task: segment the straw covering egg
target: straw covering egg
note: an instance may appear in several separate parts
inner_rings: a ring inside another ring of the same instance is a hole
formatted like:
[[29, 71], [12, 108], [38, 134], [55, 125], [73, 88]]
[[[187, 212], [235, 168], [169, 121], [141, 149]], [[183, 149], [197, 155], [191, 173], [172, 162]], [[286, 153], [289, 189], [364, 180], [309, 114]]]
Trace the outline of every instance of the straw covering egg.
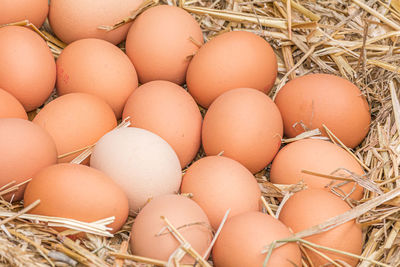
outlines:
[[5, 24], [27, 20], [33, 24], [38, 28], [40, 28], [45, 20], [47, 16], [49, 8], [48, 4], [49, 0], [17, 0], [19, 1], [11, 0], [2, 0], [0, 3], [0, 25]]
[[[165, 217], [179, 232], [191, 246], [195, 250], [202, 256], [206, 253], [207, 249], [211, 242], [212, 238], [212, 232], [210, 228], [208, 218], [202, 209], [193, 201], [183, 196], [175, 195], [164, 195], [153, 199], [140, 211], [133, 224], [130, 242], [133, 254], [140, 256], [166, 261], [168, 261], [169, 257], [182, 245], [165, 227], [169, 225], [160, 217]], [[186, 254], [179, 263], [187, 264], [191, 264], [195, 263], [195, 259]]]

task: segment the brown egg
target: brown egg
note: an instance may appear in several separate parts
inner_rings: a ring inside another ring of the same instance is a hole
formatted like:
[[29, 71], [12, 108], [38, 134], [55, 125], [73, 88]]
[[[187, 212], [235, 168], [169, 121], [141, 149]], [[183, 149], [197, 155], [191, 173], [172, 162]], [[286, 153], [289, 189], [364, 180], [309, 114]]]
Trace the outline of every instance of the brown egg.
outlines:
[[20, 102], [12, 95], [6, 91], [0, 88], [0, 118], [15, 118], [28, 119], [27, 113], [26, 113], [24, 108]]
[[190, 95], [181, 87], [171, 82], [165, 81], [152, 81], [141, 86], [130, 96], [125, 106], [123, 114], [123, 119], [130, 115], [132, 126], [148, 130], [158, 135], [170, 144], [178, 156], [182, 168], [191, 162], [199, 150], [201, 139], [202, 116], [196, 103]]
[[277, 152], [280, 146], [283, 133], [282, 119], [279, 110], [270, 98], [266, 95], [258, 90], [247, 88], [238, 88], [227, 92], [223, 94], [215, 100], [206, 113], [203, 124], [202, 135], [202, 139], [204, 150], [207, 155], [216, 155], [222, 152], [224, 156], [231, 158], [238, 161], [246, 167], [253, 173], [260, 171], [270, 163]]
[[181, 188], [181, 193], [193, 193], [192, 199], [205, 211], [211, 223], [211, 226], [216, 230], [219, 226], [227, 210], [230, 209], [229, 217], [249, 211], [260, 211], [260, 205], [261, 191], [253, 175], [242, 165], [236, 161], [222, 156], [209, 156], [201, 159], [192, 164], [186, 172], [183, 178]]
[[114, 44], [118, 44], [124, 40], [131, 24], [130, 22], [114, 30], [110, 31], [97, 28], [100, 26], [112, 26], [129, 17], [135, 11], [136, 11], [143, 1], [141, 0], [115, 0], [111, 1], [105, 0], [82, 0], [78, 1], [66, 0], [56, 0], [50, 2], [49, 21], [51, 26], [56, 36], [66, 43], [70, 43], [77, 40], [87, 38], [94, 38], [106, 40]]
[[277, 60], [273, 50], [269, 44], [262, 38], [252, 33], [243, 31], [235, 31], [222, 34], [212, 39], [200, 48], [190, 63], [187, 73], [186, 79], [189, 92], [200, 105], [207, 108], [218, 96], [227, 91], [235, 88], [246, 87], [253, 88], [266, 93], [270, 91], [276, 79], [277, 73]]
[[281, 112], [284, 124], [285, 135], [289, 137], [293, 137], [307, 130], [319, 128], [324, 135], [327, 134], [321, 125], [324, 124], [347, 146], [351, 148], [355, 147], [364, 139], [368, 132], [371, 119], [368, 104], [365, 98], [357, 87], [349, 81], [338, 76], [327, 74], [309, 74], [295, 79], [287, 83], [279, 92], [276, 97], [275, 102]]
[[92, 94], [98, 96], [104, 100], [112, 107], [117, 118], [121, 118], [123, 108], [128, 97], [138, 85], [137, 75], [134, 66], [126, 55], [117, 47], [106, 41], [97, 39], [84, 39], [73, 42], [66, 47], [58, 58], [56, 63], [57, 67], [57, 81], [56, 85], [58, 94], [62, 95], [73, 92], [79, 92]]
[[[233, 217], [227, 220], [213, 248], [212, 255], [215, 267], [262, 267], [267, 255], [260, 252], [273, 241], [283, 239], [291, 236], [289, 229], [280, 221], [266, 214], [259, 212], [247, 212]], [[271, 267], [284, 267], [301, 266], [301, 256], [299, 246], [295, 243], [288, 243], [278, 248], [274, 249], [266, 266]]]
[[[172, 253], [181, 245], [170, 232], [166, 228], [167, 224], [159, 217], [165, 216], [171, 223], [175, 227], [191, 246], [195, 250], [201, 255], [205, 254], [212, 239], [212, 233], [207, 216], [201, 208], [193, 201], [183, 196], [175, 195], [166, 195], [157, 197], [152, 200], [140, 211], [133, 224], [130, 243], [132, 252], [135, 255], [166, 261], [167, 261]], [[186, 254], [180, 263], [187, 264], [192, 264], [196, 261], [190, 256]]]
[[5, 24], [27, 20], [34, 24], [37, 28], [41, 27], [47, 16], [49, 8], [48, 4], [49, 0], [17, 0], [19, 1], [11, 0], [2, 0], [0, 3], [0, 25]]
[[[67, 153], [82, 149], [97, 142], [103, 135], [113, 129], [117, 124], [115, 116], [110, 106], [103, 100], [95, 96], [83, 93], [72, 93], [57, 98], [46, 105], [37, 115], [32, 121], [50, 133], [55, 142], [59, 156]], [[58, 162], [68, 162], [72, 160], [83, 151], [79, 151], [68, 156], [59, 158]]]
[[[354, 182], [339, 186], [344, 181], [336, 181], [309, 174], [302, 173], [302, 170], [310, 171], [321, 174], [332, 175], [342, 177], [351, 178], [351, 174], [348, 171], [360, 176], [364, 175], [364, 171], [360, 165], [350, 154], [340, 147], [330, 142], [316, 139], [305, 139], [288, 144], [279, 151], [271, 165], [270, 179], [272, 183], [283, 184], [294, 184], [303, 180], [309, 187], [329, 190], [334, 185], [339, 187], [334, 189], [343, 195], [342, 190], [346, 194], [351, 193], [351, 198], [358, 200], [362, 198], [363, 192], [363, 188], [358, 185], [356, 187]], [[329, 184], [330, 187], [326, 188]]]
[[[324, 222], [331, 218], [348, 211], [351, 209], [346, 202], [333, 194], [320, 189], [308, 189], [299, 192], [290, 197], [283, 207], [278, 218], [296, 233], [307, 229], [313, 226]], [[320, 245], [355, 254], [360, 255], [362, 250], [362, 234], [361, 227], [353, 220], [327, 231], [304, 239], [310, 242]], [[358, 260], [352, 257], [345, 256], [337, 253], [320, 250], [322, 252], [333, 260], [341, 260], [352, 266], [356, 266]], [[329, 262], [314, 252], [306, 249], [307, 254], [309, 255], [314, 266], [320, 266]]]
[[33, 31], [27, 28], [19, 26], [8, 26], [0, 28], [0, 87], [15, 96], [22, 104], [26, 111], [30, 111], [42, 105], [50, 95], [54, 87], [56, 78], [56, 70], [54, 58], [49, 48], [44, 40], [37, 34]]
[[[128, 33], [126, 43], [126, 51], [133, 63], [138, 73], [139, 79], [141, 83], [145, 83], [155, 80], [166, 80], [180, 85], [184, 83], [187, 69], [191, 58], [203, 43], [203, 38], [200, 26], [192, 16], [183, 9], [178, 7], [165, 5], [160, 5], [149, 9], [142, 13], [133, 23]], [[191, 38], [195, 39], [192, 42]]]
[[24, 199], [24, 206], [26, 207], [38, 199], [40, 199], [40, 204], [28, 212], [34, 214], [66, 218], [73, 219], [85, 222], [93, 222], [113, 216], [115, 216], [114, 222], [106, 226], [112, 228], [111, 232], [114, 233], [122, 227], [128, 216], [128, 200], [122, 189], [108, 176], [97, 170], [83, 165], [67, 163], [53, 165], [43, 169], [35, 175], [25, 190]]
[[[15, 180], [15, 185], [23, 182], [33, 177], [35, 173], [52, 164], [56, 163], [57, 159], [57, 154], [56, 147], [52, 138], [46, 131], [33, 123], [25, 119], [15, 118], [0, 118], [0, 187], [1, 187]], [[17, 201], [22, 199], [26, 184], [18, 190], [2, 196], [7, 201], [12, 200]]]

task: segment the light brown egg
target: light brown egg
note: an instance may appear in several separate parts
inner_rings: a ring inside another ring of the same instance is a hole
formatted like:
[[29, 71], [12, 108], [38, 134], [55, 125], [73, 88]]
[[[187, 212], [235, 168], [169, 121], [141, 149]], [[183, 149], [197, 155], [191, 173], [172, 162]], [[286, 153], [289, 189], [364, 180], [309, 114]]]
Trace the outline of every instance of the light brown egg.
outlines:
[[[57, 154], [56, 147], [52, 138], [44, 129], [25, 119], [15, 118], [0, 118], [0, 187], [1, 187], [15, 180], [14, 185], [21, 183], [33, 177], [37, 172], [46, 167], [57, 162]], [[17, 201], [22, 199], [26, 185], [22, 185], [19, 190], [2, 196], [7, 201], [12, 200]]]
[[[331, 218], [344, 213], [351, 209], [346, 202], [333, 194], [320, 189], [308, 189], [299, 192], [290, 197], [284, 205], [279, 215], [279, 219], [296, 233], [307, 229], [313, 226], [324, 222]], [[307, 241], [323, 246], [329, 247], [338, 250], [360, 255], [362, 250], [362, 234], [361, 227], [353, 220], [325, 232], [304, 238]], [[333, 260], [341, 260], [352, 266], [356, 266], [359, 261], [355, 258], [336, 253], [326, 251], [321, 249], [320, 251]], [[309, 255], [314, 266], [320, 266], [329, 262], [311, 250], [306, 249], [307, 254]]]
[[[291, 236], [289, 229], [280, 221], [266, 214], [259, 212], [247, 212], [235, 216], [227, 220], [216, 242], [212, 252], [213, 261], [215, 267], [262, 267], [267, 255], [260, 252], [273, 241], [283, 239]], [[284, 267], [301, 266], [301, 256], [299, 246], [295, 243], [288, 243], [278, 248], [274, 249], [266, 266], [271, 267]]]
[[[59, 156], [67, 153], [82, 149], [95, 143], [105, 134], [114, 128], [117, 124], [115, 116], [110, 106], [103, 100], [95, 96], [83, 93], [72, 93], [57, 98], [46, 105], [37, 115], [32, 121], [44, 129], [53, 137], [55, 142]], [[58, 162], [69, 162], [84, 151], [79, 151], [68, 156], [59, 158]]]
[[186, 79], [189, 92], [193, 96], [197, 103], [206, 108], [220, 95], [225, 92], [235, 88], [246, 87], [253, 88], [266, 93], [270, 91], [276, 79], [277, 73], [277, 60], [273, 50], [269, 44], [262, 38], [253, 33], [242, 31], [235, 31], [222, 34], [212, 39], [200, 48], [192, 60], [188, 68]]
[[158, 135], [170, 144], [176, 153], [180, 161], [182, 168], [191, 162], [196, 155], [199, 149], [201, 141], [201, 136], [202, 116], [196, 103], [190, 95], [181, 87], [171, 82], [165, 81], [152, 81], [141, 86], [131, 94], [125, 106], [123, 114], [123, 119], [130, 115], [132, 126], [148, 130]]
[[107, 102], [112, 108], [117, 118], [121, 118], [123, 108], [127, 99], [137, 86], [138, 82], [135, 68], [127, 56], [117, 47], [106, 41], [98, 39], [84, 39], [73, 42], [66, 47], [58, 58], [56, 63], [57, 67], [57, 81], [56, 85], [58, 94], [62, 95], [73, 92], [79, 92], [92, 94], [98, 96]]
[[50, 24], [56, 36], [66, 43], [70, 43], [77, 40], [87, 38], [94, 38], [106, 40], [114, 44], [118, 44], [124, 40], [131, 24], [130, 22], [114, 30], [110, 31], [97, 28], [100, 26], [112, 26], [129, 17], [135, 11], [136, 11], [143, 1], [141, 0], [115, 0], [111, 1], [105, 0], [82, 0], [78, 1], [70, 0], [52, 0], [50, 4], [49, 17]]
[[27, 20], [34, 24], [38, 28], [40, 28], [44, 22], [47, 16], [49, 8], [48, 4], [49, 0], [17, 0], [19, 1], [11, 0], [2, 0], [0, 3], [0, 25], [5, 24]]
[[107, 174], [118, 184], [123, 188], [128, 197], [131, 215], [135, 215], [139, 209], [143, 207], [150, 198], [168, 194], [178, 193], [182, 178], [181, 168], [176, 154], [168, 143], [160, 137], [149, 131], [139, 128], [129, 127], [114, 130], [103, 136], [97, 143], [93, 150], [90, 163], [91, 166], [100, 170]]
[[317, 176], [303, 173], [302, 170], [311, 171], [316, 173], [336, 176], [340, 177], [351, 178], [351, 172], [360, 176], [364, 175], [364, 171], [360, 165], [350, 154], [340, 147], [330, 142], [316, 139], [305, 139], [288, 144], [279, 151], [271, 165], [270, 179], [272, 183], [283, 184], [296, 184], [302, 180], [306, 183], [308, 187], [330, 190], [331, 187], [338, 186], [335, 190], [343, 194], [347, 194], [351, 193], [351, 198], [358, 200], [362, 198], [363, 192], [363, 188], [358, 185], [356, 187], [354, 182], [339, 186], [344, 181], [335, 181]]
[[106, 226], [112, 228], [111, 232], [114, 233], [122, 227], [128, 216], [128, 200], [122, 189], [109, 177], [103, 173], [95, 169], [83, 165], [67, 163], [53, 165], [43, 169], [33, 176], [32, 180], [28, 185], [25, 191], [24, 198], [24, 206], [26, 207], [38, 199], [41, 203], [28, 212], [34, 214], [59, 217], [73, 219], [85, 222], [93, 222], [113, 216], [115, 216], [114, 222]]
[[42, 105], [50, 95], [54, 87], [56, 78], [56, 68], [54, 58], [49, 48], [44, 40], [37, 34], [33, 31], [27, 28], [19, 26], [7, 26], [0, 28], [0, 87], [15, 96], [21, 103], [24, 107], [26, 111], [30, 111]]
[[271, 99], [266, 95], [258, 90], [247, 88], [238, 88], [224, 93], [215, 100], [206, 113], [203, 124], [202, 135], [202, 139], [204, 150], [207, 155], [216, 155], [222, 152], [224, 156], [234, 159], [241, 163], [253, 173], [260, 171], [270, 163], [280, 147], [283, 130], [282, 119], [279, 110]]
[[[179, 230], [180, 234], [184, 237], [194, 250], [196, 250], [201, 256], [205, 253], [212, 240], [212, 233], [207, 216], [201, 208], [193, 201], [183, 196], [175, 195], [164, 195], [153, 199], [140, 211], [133, 224], [130, 243], [132, 252], [135, 255], [166, 261], [167, 261], [172, 253], [179, 248], [180, 244], [170, 232], [166, 228], [167, 224], [159, 217], [163, 216], [169, 220], [173, 226]], [[180, 263], [187, 264], [192, 264], [196, 261], [190, 256], [186, 254]]]
[[369, 130], [369, 126], [371, 119], [368, 104], [365, 98], [357, 86], [347, 80], [337, 76], [328, 74], [309, 74], [292, 80], [285, 85], [279, 92], [276, 97], [275, 102], [281, 112], [284, 124], [285, 135], [289, 137], [293, 137], [307, 130], [319, 128], [324, 135], [327, 135], [322, 126], [324, 124], [348, 147], [353, 148], [360, 144], [367, 134]]
[[128, 33], [126, 43], [126, 51], [133, 63], [138, 73], [139, 79], [141, 83], [145, 83], [155, 80], [167, 80], [180, 85], [184, 83], [187, 69], [191, 58], [203, 43], [203, 38], [200, 26], [192, 16], [183, 9], [178, 7], [165, 5], [160, 5], [149, 9], [143, 12], [133, 23]]
[[211, 223], [211, 226], [216, 230], [219, 226], [227, 210], [230, 209], [229, 217], [249, 211], [260, 211], [260, 204], [261, 192], [256, 180], [252, 174], [242, 165], [236, 161], [223, 156], [209, 156], [201, 159], [192, 164], [187, 170], [183, 178], [181, 188], [181, 193], [189, 193], [194, 194], [192, 198], [206, 213]]
[[15, 118], [28, 119], [27, 113], [26, 113], [24, 108], [20, 102], [12, 95], [6, 91], [0, 88], [0, 118]]

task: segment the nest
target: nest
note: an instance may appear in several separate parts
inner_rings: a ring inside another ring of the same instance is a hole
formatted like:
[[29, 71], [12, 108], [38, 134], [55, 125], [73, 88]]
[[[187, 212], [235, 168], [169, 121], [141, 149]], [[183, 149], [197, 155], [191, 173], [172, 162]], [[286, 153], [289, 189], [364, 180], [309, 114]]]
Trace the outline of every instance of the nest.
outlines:
[[[326, 222], [296, 234], [292, 238], [271, 244], [277, 246], [284, 242], [299, 242], [305, 246], [313, 246], [302, 240], [306, 236], [324, 231], [355, 218], [363, 226], [364, 239], [363, 252], [358, 266], [400, 266], [400, 239], [398, 235], [400, 228], [400, 177], [399, 173], [400, 153], [400, 107], [398, 96], [400, 65], [400, 47], [397, 40], [400, 35], [400, 0], [296, 0], [254, 0], [249, 1], [217, 0], [166, 0], [163, 4], [180, 6], [192, 14], [201, 25], [206, 41], [223, 32], [240, 30], [253, 32], [267, 40], [273, 47], [278, 58], [278, 78], [270, 96], [274, 97], [281, 87], [291, 79], [310, 73], [329, 73], [344, 77], [358, 86], [367, 98], [372, 114], [371, 130], [363, 143], [353, 150], [348, 150], [360, 163], [366, 172], [365, 178], [356, 177], [350, 173], [348, 179], [356, 181], [365, 188], [364, 198], [358, 202], [349, 202], [353, 209]], [[138, 266], [144, 264], [165, 266], [165, 262], [137, 257], [129, 253], [128, 242], [131, 228], [134, 218], [130, 217], [122, 229], [111, 238], [96, 234], [88, 234], [86, 239], [74, 241], [50, 228], [51, 219], [29, 218], [22, 216], [29, 209], [22, 209], [23, 204], [0, 201], [0, 215], [3, 219], [0, 223], [0, 264], [16, 266], [73, 266], [80, 265], [107, 266]], [[265, 211], [272, 215], [278, 213], [282, 197], [303, 188], [302, 184], [282, 186], [268, 183], [268, 169], [255, 175], [262, 189]], [[54, 37], [47, 23], [38, 31], [47, 42], [56, 58], [65, 45]], [[102, 25], [104, 30], [110, 30], [132, 20], [143, 10], [159, 2], [149, 0], [129, 18], [121, 18], [121, 23], [114, 25]], [[290, 142], [319, 133], [310, 131], [296, 138], [283, 141]], [[13, 184], [0, 189], [0, 195], [12, 189]], [[87, 225], [101, 231], [101, 225]], [[340, 143], [332, 133], [331, 140]], [[311, 266], [305, 259], [302, 266]], [[90, 154], [90, 147], [83, 153]], [[22, 22], [17, 24], [25, 25], [30, 23]], [[266, 254], [271, 246], [266, 246]], [[205, 155], [200, 152], [197, 158]], [[199, 265], [208, 265], [206, 261]], [[336, 262], [335, 266], [344, 266]]]

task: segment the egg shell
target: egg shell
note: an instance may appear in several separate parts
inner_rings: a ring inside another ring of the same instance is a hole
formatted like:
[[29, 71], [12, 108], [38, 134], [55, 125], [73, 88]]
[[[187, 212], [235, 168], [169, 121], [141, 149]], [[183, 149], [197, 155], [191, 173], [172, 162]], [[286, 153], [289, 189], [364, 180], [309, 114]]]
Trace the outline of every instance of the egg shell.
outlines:
[[[345, 201], [333, 194], [320, 189], [307, 189], [294, 194], [284, 204], [279, 216], [279, 219], [296, 233], [307, 229], [313, 226], [324, 222], [331, 218], [344, 213], [351, 209]], [[304, 238], [306, 240], [313, 243], [338, 250], [352, 253], [357, 255], [361, 255], [363, 240], [361, 226], [352, 220], [328, 231]], [[340, 260], [345, 262], [351, 266], [357, 266], [358, 259], [340, 254], [326, 251], [322, 249], [318, 249], [333, 260]], [[315, 266], [320, 266], [329, 262], [317, 254], [305, 248], [308, 255]]]
[[281, 112], [284, 124], [284, 132], [287, 137], [293, 137], [305, 131], [304, 129], [310, 130], [319, 128], [324, 135], [327, 136], [323, 124], [327, 126], [346, 146], [353, 148], [360, 144], [368, 133], [371, 120], [368, 104], [358, 87], [346, 79], [330, 74], [309, 74], [292, 80], [285, 85], [278, 93], [276, 97], [275, 102]]
[[[33, 177], [37, 172], [46, 167], [57, 162], [57, 154], [56, 147], [52, 138], [44, 129], [25, 119], [15, 118], [0, 118], [0, 187], [1, 187], [15, 180], [15, 185], [22, 183]], [[23, 184], [17, 191], [1, 196], [7, 201], [12, 200], [17, 201], [22, 199], [26, 184]]]
[[111, 31], [97, 28], [100, 26], [112, 26], [131, 16], [131, 14], [139, 8], [143, 1], [141, 0], [99, 0], [95, 1], [91, 0], [82, 0], [78, 1], [70, 0], [52, 0], [50, 4], [49, 19], [50, 25], [57, 37], [67, 44], [77, 40], [87, 38], [94, 38], [106, 40], [114, 44], [118, 44], [124, 40], [132, 23], [130, 22], [118, 28]]
[[47, 16], [49, 8], [48, 4], [49, 0], [17, 0], [19, 1], [11, 0], [2, 0], [0, 3], [0, 24], [6, 24], [14, 22], [19, 22], [25, 20], [27, 20], [33, 24], [38, 28], [40, 28], [44, 22]]
[[196, 155], [200, 147], [201, 139], [202, 116], [196, 103], [187, 91], [181, 87], [171, 82], [165, 81], [152, 81], [141, 86], [131, 94], [124, 108], [123, 119], [130, 115], [132, 126], [148, 130], [158, 135], [170, 144], [176, 153], [180, 161], [182, 168], [191, 162]]
[[[179, 248], [180, 244], [170, 232], [166, 228], [167, 224], [159, 217], [164, 216], [173, 225], [191, 246], [195, 250], [201, 255], [205, 253], [212, 240], [212, 232], [210, 228], [208, 218], [202, 209], [193, 201], [183, 196], [175, 195], [164, 195], [153, 199], [140, 211], [133, 224], [130, 243], [133, 254], [136, 255], [160, 260], [167, 261], [172, 253]], [[187, 264], [192, 264], [196, 261], [190, 256], [186, 254], [180, 263]]]
[[[342, 181], [336, 181], [309, 174], [302, 173], [302, 170], [310, 171], [321, 174], [331, 175], [339, 177], [351, 178], [352, 173], [359, 176], [363, 176], [365, 174], [361, 166], [350, 154], [340, 147], [330, 142], [316, 139], [305, 139], [296, 141], [287, 145], [279, 151], [271, 165], [270, 180], [272, 183], [283, 184], [296, 184], [302, 180], [306, 183], [308, 187], [330, 190], [330, 188], [344, 182]], [[350, 197], [356, 200], [360, 200], [363, 195], [363, 188], [353, 182], [339, 187], [335, 190], [341, 192], [342, 189], [346, 194], [351, 193]], [[325, 187], [329, 185], [329, 189]]]
[[173, 82], [180, 85], [184, 83], [187, 69], [191, 58], [203, 43], [203, 36], [200, 26], [192, 16], [183, 9], [178, 7], [165, 5], [161, 5], [147, 9], [133, 23], [128, 33], [126, 41], [126, 51], [136, 68], [138, 73], [140, 82], [145, 83], [155, 80], [165, 80]]
[[20, 102], [12, 95], [6, 91], [0, 88], [0, 118], [15, 118], [28, 119], [27, 113], [26, 113], [24, 108]]
[[[292, 235], [289, 229], [280, 221], [266, 214], [252, 211], [240, 214], [233, 217], [227, 220], [213, 248], [212, 255], [215, 267], [257, 267], [262, 266], [266, 258], [267, 254], [262, 254], [261, 251], [273, 241], [283, 239]], [[274, 249], [266, 266], [271, 267], [277, 266], [284, 267], [301, 266], [301, 255], [299, 247], [296, 243], [288, 243], [278, 248]]]
[[15, 96], [21, 103], [24, 107], [26, 111], [30, 111], [42, 105], [50, 95], [54, 87], [56, 78], [56, 68], [54, 58], [49, 48], [46, 43], [38, 34], [27, 28], [19, 26], [6, 26], [0, 28], [0, 87]]
[[[95, 144], [104, 134], [116, 127], [117, 123], [114, 113], [109, 105], [103, 100], [96, 96], [83, 93], [71, 93], [55, 99], [43, 107], [32, 121], [47, 131], [53, 138], [57, 147], [59, 157], [60, 156], [77, 150], [81, 150], [88, 146]], [[79, 155], [83, 151], [79, 151], [70, 155], [59, 158], [58, 162], [69, 162]]]
[[261, 192], [256, 180], [250, 171], [249, 171], [237, 161], [221, 156], [209, 156], [201, 159], [192, 164], [187, 170], [183, 178], [181, 188], [181, 193], [193, 193], [192, 199], [205, 211], [209, 219], [214, 230], [218, 228], [227, 210], [230, 209], [229, 217], [249, 211], [260, 211], [260, 204]]
[[238, 88], [224, 93], [215, 100], [206, 113], [203, 124], [202, 135], [202, 141], [204, 150], [207, 155], [216, 155], [222, 152], [224, 156], [231, 158], [238, 161], [246, 167], [253, 173], [260, 171], [270, 163], [280, 147], [283, 130], [282, 119], [279, 110], [271, 99], [266, 95], [258, 90], [247, 88]]
[[102, 137], [94, 148], [91, 158], [91, 166], [100, 170], [107, 174], [118, 184], [123, 188], [129, 199], [130, 213], [133, 216], [139, 209], [145, 205], [149, 198], [167, 194], [172, 194], [178, 192], [182, 179], [180, 163], [176, 154], [168, 143], [155, 134], [143, 129], [130, 127], [113, 130]]
[[106, 41], [98, 39], [81, 39], [70, 44], [62, 51], [56, 62], [57, 70], [57, 81], [56, 85], [58, 94], [63, 95], [68, 93], [77, 92], [93, 94], [101, 98], [111, 106], [117, 118], [121, 118], [123, 108], [127, 100], [130, 95], [138, 85], [137, 75], [133, 65], [127, 56], [117, 47]]
[[265, 40], [253, 33], [242, 31], [235, 31], [221, 34], [215, 37], [201, 47], [191, 61], [188, 68], [186, 79], [189, 93], [193, 96], [197, 103], [206, 108], [220, 95], [229, 90], [242, 87], [246, 87], [253, 88], [266, 93], [270, 91], [276, 79], [277, 73], [277, 60], [273, 50], [269, 44]]
[[34, 175], [32, 180], [28, 185], [25, 191], [24, 198], [24, 206], [27, 207], [39, 198], [41, 203], [28, 212], [33, 214], [66, 218], [73, 219], [85, 222], [93, 222], [110, 217], [115, 216], [114, 222], [106, 226], [113, 229], [109, 231], [114, 233], [122, 227], [128, 216], [129, 207], [127, 197], [119, 186], [108, 176], [96, 169], [83, 165], [68, 163], [54, 164], [44, 169]]

